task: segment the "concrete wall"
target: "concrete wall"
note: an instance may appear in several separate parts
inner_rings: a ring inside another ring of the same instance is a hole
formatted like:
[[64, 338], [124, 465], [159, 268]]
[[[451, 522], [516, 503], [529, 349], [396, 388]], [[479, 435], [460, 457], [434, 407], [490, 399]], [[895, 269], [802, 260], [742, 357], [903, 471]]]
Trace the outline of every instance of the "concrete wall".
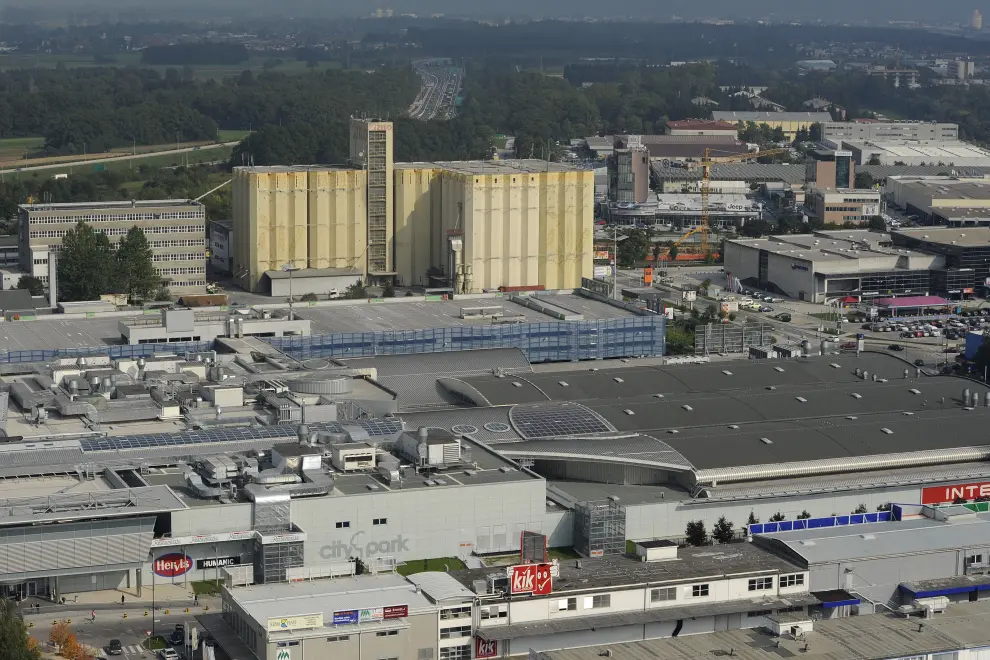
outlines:
[[590, 277], [592, 269], [594, 176], [591, 171], [481, 174], [446, 171], [442, 178], [443, 230], [455, 229], [462, 208], [461, 228], [464, 232], [464, 262], [469, 271], [469, 291], [475, 291], [503, 286], [542, 285], [549, 289], [578, 288], [582, 277]]
[[[407, 620], [409, 627], [396, 630], [397, 634], [378, 637], [374, 628], [359, 632], [335, 632], [330, 638], [324, 634], [309, 636], [298, 640], [298, 646], [289, 647], [292, 659], [309, 660], [381, 660], [385, 658], [397, 658], [401, 660], [420, 660], [420, 650], [429, 649], [432, 653], [432, 657], [437, 658], [437, 613], [413, 614]], [[275, 642], [268, 642], [266, 650], [266, 660], [277, 660], [279, 650]]]
[[[542, 479], [501, 483], [488, 483], [481, 487], [465, 486], [461, 487], [411, 488], [398, 493], [353, 494], [345, 498], [314, 498], [293, 500], [291, 504], [291, 521], [307, 533], [305, 552], [305, 564], [323, 564], [335, 559], [389, 555], [401, 560], [456, 556], [465, 556], [477, 548], [479, 552], [510, 551], [519, 550], [519, 534], [523, 529], [543, 532], [545, 520], [545, 487]], [[386, 525], [373, 525], [373, 519], [386, 518]], [[336, 522], [348, 522], [349, 527], [337, 528]]]
[[309, 203], [308, 268], [353, 268], [361, 277], [366, 271], [367, 250], [366, 199], [367, 173], [361, 170], [337, 170], [309, 171]]
[[427, 284], [426, 274], [430, 267], [445, 265], [446, 247], [440, 236], [441, 214], [441, 169], [434, 167], [411, 168], [407, 167], [396, 169], [394, 174], [395, 266], [400, 282], [406, 285]]

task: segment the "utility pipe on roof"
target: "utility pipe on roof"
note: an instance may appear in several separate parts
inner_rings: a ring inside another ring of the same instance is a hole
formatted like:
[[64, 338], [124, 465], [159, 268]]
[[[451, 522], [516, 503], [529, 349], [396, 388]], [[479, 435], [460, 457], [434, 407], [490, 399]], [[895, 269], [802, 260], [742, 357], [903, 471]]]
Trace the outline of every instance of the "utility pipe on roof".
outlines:
[[699, 486], [711, 486], [717, 482], [725, 483], [794, 477], [804, 477], [907, 467], [917, 467], [956, 463], [990, 460], [990, 446], [981, 446], [939, 450], [934, 450], [863, 457], [827, 459], [812, 461], [701, 470], [696, 473], [696, 481]]

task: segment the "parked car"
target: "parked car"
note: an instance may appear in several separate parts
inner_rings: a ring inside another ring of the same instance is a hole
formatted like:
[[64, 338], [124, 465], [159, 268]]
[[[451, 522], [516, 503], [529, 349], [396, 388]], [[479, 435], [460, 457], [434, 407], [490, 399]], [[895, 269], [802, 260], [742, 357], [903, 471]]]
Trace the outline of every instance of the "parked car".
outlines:
[[109, 655], [123, 655], [123, 647], [120, 639], [114, 638], [115, 639], [110, 639], [106, 647], [106, 650]]
[[169, 647], [170, 648], [161, 649], [159, 652], [159, 656], [161, 660], [178, 660], [179, 658], [178, 653], [173, 648]]
[[336, 288], [332, 288], [328, 293], [328, 299], [339, 299], [341, 296], [340, 290]]
[[780, 321], [785, 322], [790, 322], [792, 319], [791, 314], [786, 312], [784, 313], [778, 314], [775, 318]]
[[895, 352], [904, 350], [903, 347], [897, 344], [890, 344], [892, 345], [888, 345], [887, 349], [891, 351], [895, 351]]
[[920, 366], [925, 366], [925, 364], [924, 360], [919, 358], [914, 360], [914, 364], [917, 366], [922, 367]]
[[846, 342], [840, 345], [842, 349], [852, 350], [857, 348], [857, 342]]

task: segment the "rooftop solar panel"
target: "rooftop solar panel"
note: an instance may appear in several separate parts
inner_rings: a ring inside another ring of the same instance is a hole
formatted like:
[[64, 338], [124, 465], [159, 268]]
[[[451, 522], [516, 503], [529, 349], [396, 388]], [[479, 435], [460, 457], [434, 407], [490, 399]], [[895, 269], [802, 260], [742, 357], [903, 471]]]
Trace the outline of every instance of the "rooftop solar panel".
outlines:
[[368, 418], [356, 421], [370, 436], [382, 436], [393, 435], [402, 431], [403, 427], [402, 422], [397, 419]]
[[615, 432], [615, 428], [599, 415], [583, 405], [570, 403], [554, 404], [517, 405], [510, 410], [510, 420], [519, 433], [526, 439], [597, 434]]
[[[222, 428], [180, 432], [82, 439], [80, 445], [83, 452], [126, 450], [145, 448], [162, 447], [269, 439], [294, 438], [298, 432], [294, 425], [282, 425], [278, 426], [237, 428]], [[343, 432], [344, 428], [340, 423], [329, 422], [309, 425], [311, 431]], [[362, 420], [362, 422], [386, 422], [392, 424], [399, 424], [390, 420]], [[374, 433], [369, 430], [369, 435], [384, 435], [388, 433]], [[382, 428], [392, 428], [384, 424]], [[361, 423], [364, 428], [369, 428]]]

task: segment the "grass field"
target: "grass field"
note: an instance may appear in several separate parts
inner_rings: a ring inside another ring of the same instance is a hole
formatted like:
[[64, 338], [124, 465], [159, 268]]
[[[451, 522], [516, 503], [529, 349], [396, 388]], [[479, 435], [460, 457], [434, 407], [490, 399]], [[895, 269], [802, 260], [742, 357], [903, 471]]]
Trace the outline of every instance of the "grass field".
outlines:
[[397, 568], [398, 573], [405, 576], [420, 572], [433, 571], [462, 570], [466, 568], [465, 564], [458, 558], [449, 557], [424, 560], [414, 560], [406, 562]]
[[[40, 68], [54, 68], [60, 64], [70, 68], [120, 66], [135, 66], [146, 67], [141, 63], [141, 53], [117, 53], [109, 60], [99, 61], [92, 55], [72, 53], [51, 53], [13, 52], [0, 54], [0, 70]], [[266, 55], [259, 55], [250, 57], [245, 63], [216, 65], [192, 65], [193, 77], [198, 80], [217, 79], [239, 74], [245, 70], [259, 71], [264, 69], [289, 74], [340, 68], [340, 62], [321, 62], [314, 68], [307, 67], [306, 62], [289, 58], [279, 58]], [[168, 68], [182, 69], [182, 66], [156, 66], [146, 66], [163, 73]], [[273, 63], [277, 61], [281, 63], [266, 67], [266, 63]]]
[[[136, 169], [143, 165], [152, 168], [160, 168], [195, 165], [205, 163], [224, 162], [230, 159], [232, 147], [222, 146], [206, 146], [199, 150], [180, 153], [153, 153], [124, 160], [111, 160], [98, 163], [76, 164], [69, 162], [60, 166], [37, 170], [12, 171], [8, 166], [4, 171], [4, 176], [9, 177], [31, 176], [48, 177], [63, 173], [67, 174], [102, 171], [115, 171]], [[31, 162], [23, 164], [27, 167], [31, 166]]]
[[26, 154], [35, 153], [44, 147], [44, 138], [38, 137], [28, 137], [26, 138], [14, 138], [0, 139], [0, 162], [4, 162], [22, 160]]

